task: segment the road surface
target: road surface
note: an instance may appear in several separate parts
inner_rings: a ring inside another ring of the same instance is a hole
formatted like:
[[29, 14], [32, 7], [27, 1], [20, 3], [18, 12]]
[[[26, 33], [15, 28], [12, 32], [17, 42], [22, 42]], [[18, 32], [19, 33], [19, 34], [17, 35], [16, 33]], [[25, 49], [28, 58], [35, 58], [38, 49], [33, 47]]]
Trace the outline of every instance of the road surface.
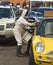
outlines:
[[10, 45], [8, 41], [6, 42], [1, 42], [0, 40], [0, 65], [28, 65], [28, 60], [29, 62], [28, 56], [22, 57], [16, 57], [16, 45], [11, 44], [12, 42], [11, 43], [10, 41]]

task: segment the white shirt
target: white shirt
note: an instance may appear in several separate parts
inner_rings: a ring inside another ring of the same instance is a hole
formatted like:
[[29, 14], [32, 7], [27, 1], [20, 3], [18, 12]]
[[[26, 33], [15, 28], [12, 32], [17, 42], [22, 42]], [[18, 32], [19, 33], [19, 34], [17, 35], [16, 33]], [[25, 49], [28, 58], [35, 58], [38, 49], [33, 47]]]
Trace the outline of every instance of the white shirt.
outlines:
[[20, 17], [17, 21], [15, 25], [17, 28], [17, 29], [21, 29], [25, 27], [27, 25], [29, 25], [32, 24], [27, 21], [25, 21], [27, 20], [22, 17]]

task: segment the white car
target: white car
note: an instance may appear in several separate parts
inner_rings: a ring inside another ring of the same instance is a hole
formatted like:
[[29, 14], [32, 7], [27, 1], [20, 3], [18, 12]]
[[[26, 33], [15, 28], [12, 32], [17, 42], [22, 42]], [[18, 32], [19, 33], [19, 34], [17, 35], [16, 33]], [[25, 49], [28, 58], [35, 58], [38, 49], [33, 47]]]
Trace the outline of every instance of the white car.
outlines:
[[15, 25], [15, 14], [13, 8], [9, 6], [0, 6], [0, 38], [9, 38], [13, 36], [14, 34], [13, 33], [13, 29]]

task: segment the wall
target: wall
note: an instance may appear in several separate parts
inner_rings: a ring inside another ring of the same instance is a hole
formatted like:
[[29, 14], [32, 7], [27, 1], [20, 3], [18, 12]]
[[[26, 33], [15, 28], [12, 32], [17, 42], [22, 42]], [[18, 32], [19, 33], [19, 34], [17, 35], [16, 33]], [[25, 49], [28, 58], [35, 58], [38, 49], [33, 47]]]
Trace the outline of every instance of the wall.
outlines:
[[21, 8], [22, 7], [24, 0], [3, 0], [6, 1], [11, 1], [9, 2], [14, 3], [15, 6], [17, 2], [20, 3]]

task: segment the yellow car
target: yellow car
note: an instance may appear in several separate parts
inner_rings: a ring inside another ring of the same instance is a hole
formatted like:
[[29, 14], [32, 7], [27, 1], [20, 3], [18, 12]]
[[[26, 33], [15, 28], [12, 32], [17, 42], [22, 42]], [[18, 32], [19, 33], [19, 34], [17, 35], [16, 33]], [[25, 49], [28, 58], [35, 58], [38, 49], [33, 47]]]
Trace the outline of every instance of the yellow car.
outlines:
[[37, 30], [35, 35], [33, 36], [32, 41], [30, 53], [29, 61], [29, 65], [53, 65], [53, 18], [45, 18], [42, 22]]

